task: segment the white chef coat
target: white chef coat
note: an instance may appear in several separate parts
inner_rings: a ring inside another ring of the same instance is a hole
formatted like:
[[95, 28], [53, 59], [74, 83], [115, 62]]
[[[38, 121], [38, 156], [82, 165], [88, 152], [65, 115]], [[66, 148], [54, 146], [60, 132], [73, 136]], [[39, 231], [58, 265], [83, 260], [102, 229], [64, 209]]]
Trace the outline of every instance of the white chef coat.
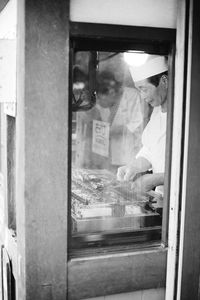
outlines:
[[[164, 173], [165, 165], [165, 156], [166, 134], [166, 127], [167, 113], [161, 111], [161, 106], [157, 106], [159, 107], [155, 107], [152, 113], [150, 120], [145, 128], [143, 133], [142, 136], [142, 142], [143, 146], [137, 155], [136, 158], [140, 157], [144, 157], [146, 159], [151, 163], [152, 167], [153, 173]], [[163, 186], [162, 188], [158, 188], [157, 191], [163, 192]]]

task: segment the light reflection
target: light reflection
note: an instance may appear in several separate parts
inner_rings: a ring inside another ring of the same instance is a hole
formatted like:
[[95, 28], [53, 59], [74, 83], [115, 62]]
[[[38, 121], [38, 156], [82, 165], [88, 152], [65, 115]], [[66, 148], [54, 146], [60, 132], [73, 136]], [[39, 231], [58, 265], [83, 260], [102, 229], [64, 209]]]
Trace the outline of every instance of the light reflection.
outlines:
[[124, 55], [124, 59], [126, 63], [130, 66], [138, 66], [143, 65], [146, 61], [148, 57], [148, 54], [147, 54], [143, 52], [125, 52]]

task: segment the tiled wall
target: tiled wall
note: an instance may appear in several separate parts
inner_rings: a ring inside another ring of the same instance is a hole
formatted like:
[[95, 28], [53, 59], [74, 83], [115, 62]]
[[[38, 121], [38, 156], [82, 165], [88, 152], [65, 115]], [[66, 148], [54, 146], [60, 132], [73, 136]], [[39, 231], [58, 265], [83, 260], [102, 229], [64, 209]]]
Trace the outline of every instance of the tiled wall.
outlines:
[[86, 299], [84, 300], [164, 300], [165, 298], [165, 289], [163, 288], [159, 288], [161, 289], [152, 289], [140, 291], [129, 293], [118, 294], [114, 295], [110, 295], [101, 297]]

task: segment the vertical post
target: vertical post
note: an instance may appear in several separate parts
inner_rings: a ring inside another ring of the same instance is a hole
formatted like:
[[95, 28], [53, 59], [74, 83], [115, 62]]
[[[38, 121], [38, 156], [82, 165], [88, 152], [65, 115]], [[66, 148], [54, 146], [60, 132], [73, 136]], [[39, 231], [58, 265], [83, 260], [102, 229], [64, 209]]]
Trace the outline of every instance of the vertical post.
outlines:
[[180, 179], [182, 175], [182, 158], [181, 154], [182, 148], [182, 138], [184, 134], [183, 122], [184, 118], [185, 88], [184, 76], [185, 72], [185, 44], [187, 39], [186, 8], [186, 0], [178, 0], [177, 15], [177, 25], [176, 44], [175, 67], [174, 95], [173, 102], [173, 121], [172, 144], [171, 169], [170, 193], [169, 197], [170, 201], [169, 205], [168, 248], [167, 270], [166, 285], [166, 299], [173, 299], [176, 292], [176, 283], [177, 267], [176, 263], [177, 259], [179, 220], [179, 212], [180, 208], [179, 201], [181, 193], [181, 181]]
[[199, 132], [200, 122], [200, 104], [199, 100], [200, 96], [199, 81], [200, 83], [200, 62], [199, 58], [200, 48], [200, 38], [198, 29], [200, 25], [199, 15], [200, 13], [200, 4], [198, 0], [189, 1], [190, 5], [189, 12], [189, 31], [188, 54], [187, 86], [186, 109], [185, 127], [184, 156], [183, 183], [182, 200], [180, 242], [179, 267], [178, 280], [178, 292], [177, 299], [199, 299], [199, 286], [200, 264], [200, 241], [199, 237], [200, 227], [200, 207], [199, 203], [200, 187], [199, 183], [200, 169], [199, 148], [200, 150], [200, 136]]
[[16, 194], [17, 208], [17, 232], [19, 277], [18, 288], [18, 299], [41, 299], [46, 300], [67, 299], [67, 195], [68, 161], [68, 36], [69, 6], [68, 1], [43, 0], [43, 1], [28, 0], [26, 1], [18, 1], [18, 19], [19, 23], [18, 40], [18, 65], [17, 126], [16, 130], [17, 148]]

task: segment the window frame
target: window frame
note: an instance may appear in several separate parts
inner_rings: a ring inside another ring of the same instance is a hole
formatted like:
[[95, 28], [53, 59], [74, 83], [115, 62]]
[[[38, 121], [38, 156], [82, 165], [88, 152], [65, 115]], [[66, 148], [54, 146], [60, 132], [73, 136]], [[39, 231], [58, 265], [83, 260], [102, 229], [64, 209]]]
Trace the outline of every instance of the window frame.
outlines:
[[[163, 210], [162, 233], [161, 243], [156, 243], [152, 245], [147, 243], [139, 248], [138, 245], [116, 246], [110, 248], [110, 252], [101, 247], [99, 252], [94, 249], [90, 251], [77, 250], [72, 257], [69, 249], [68, 275], [69, 297], [74, 299], [94, 297], [104, 295], [131, 291], [165, 286], [167, 250], [167, 233], [169, 209], [169, 201], [166, 201]], [[138, 50], [144, 50], [150, 53], [163, 55], [169, 52], [169, 71], [172, 75], [169, 84], [169, 99], [173, 98], [174, 67], [171, 62], [174, 61], [175, 51], [176, 31], [175, 29], [114, 25], [70, 22], [70, 65], [72, 62], [73, 46], [80, 50], [102, 50], [111, 51], [118, 46], [121, 51], [129, 49]], [[170, 181], [170, 172], [171, 168], [170, 164], [171, 154], [172, 129], [173, 111], [173, 101], [169, 100], [169, 111], [167, 119], [166, 165], [165, 186], [165, 199], [169, 199]], [[71, 206], [69, 202], [68, 219], [69, 217], [68, 245], [71, 245], [71, 229], [70, 225], [71, 213]], [[69, 176], [69, 198], [71, 202], [71, 190], [70, 186], [71, 180], [71, 176]], [[72, 74], [69, 75], [69, 86], [71, 86], [72, 80]], [[69, 149], [71, 149], [71, 141], [69, 136]], [[71, 99], [72, 91], [69, 91], [69, 99]], [[71, 159], [69, 156], [69, 169], [71, 166]], [[117, 278], [112, 275], [118, 273]], [[71, 113], [68, 121], [71, 122]], [[129, 278], [128, 283], [124, 278]], [[71, 128], [71, 123], [69, 123], [69, 128]], [[69, 110], [71, 108], [69, 102]]]

